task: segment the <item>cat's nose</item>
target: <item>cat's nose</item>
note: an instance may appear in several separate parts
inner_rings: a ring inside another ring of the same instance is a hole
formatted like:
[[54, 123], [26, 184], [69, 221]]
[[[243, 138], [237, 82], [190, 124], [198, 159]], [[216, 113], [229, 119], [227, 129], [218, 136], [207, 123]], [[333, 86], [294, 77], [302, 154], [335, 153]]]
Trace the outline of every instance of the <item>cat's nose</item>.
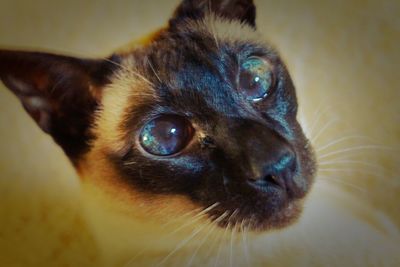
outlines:
[[[241, 163], [239, 165], [229, 167], [232, 171], [232, 177], [236, 177], [258, 191], [265, 191], [269, 192], [271, 188], [286, 190], [291, 193], [296, 190], [296, 183], [293, 179], [296, 177], [297, 167], [297, 159], [295, 151], [292, 145], [282, 136], [272, 129], [260, 123], [249, 120], [243, 120], [240, 124], [235, 125], [234, 134], [235, 139], [239, 145], [236, 150], [232, 150], [231, 154], [235, 154], [236, 161]], [[228, 148], [229, 142], [226, 146]]]
[[267, 157], [264, 161], [257, 161], [251, 164], [251, 170], [247, 177], [247, 182], [249, 185], [257, 190], [264, 191], [268, 191], [269, 187], [278, 187], [282, 189], [287, 189], [288, 185], [290, 185], [290, 181], [293, 177], [296, 169], [296, 161], [294, 152], [289, 149], [291, 148], [282, 147], [284, 148], [279, 149], [278, 156]]

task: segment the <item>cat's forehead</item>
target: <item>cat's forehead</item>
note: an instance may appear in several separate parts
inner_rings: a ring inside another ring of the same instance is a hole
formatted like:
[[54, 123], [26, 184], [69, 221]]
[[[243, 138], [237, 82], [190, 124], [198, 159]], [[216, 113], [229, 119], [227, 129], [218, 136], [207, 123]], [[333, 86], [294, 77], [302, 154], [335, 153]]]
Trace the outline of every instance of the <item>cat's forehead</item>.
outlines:
[[[191, 98], [201, 97], [205, 100], [211, 97], [214, 101], [223, 100], [218, 98], [214, 89], [218, 88], [218, 94], [228, 98], [233, 89], [227, 86], [236, 79], [239, 62], [252, 55], [267, 57], [270, 61], [277, 61], [277, 54], [262, 38], [255, 29], [246, 24], [209, 15], [201, 20], [187, 20], [175, 27], [159, 32], [150, 43], [141, 48], [133, 50], [123, 62], [124, 70], [137, 73], [135, 79], [141, 79], [153, 88], [150, 91], [160, 97], [164, 97], [165, 102], [173, 103], [175, 100], [181, 103], [183, 99], [189, 103]], [[136, 94], [140, 88], [133, 86], [128, 89]], [[228, 99], [226, 103], [232, 103], [232, 99]], [[220, 106], [221, 101], [215, 105]]]
[[[200, 20], [188, 20], [181, 22], [178, 26], [158, 32], [144, 48], [135, 50], [132, 54], [135, 60], [139, 61], [148, 59], [148, 57], [156, 61], [158, 67], [175, 65], [187, 63], [191, 65], [213, 63], [212, 59], [218, 59], [222, 60], [225, 55], [231, 52], [231, 56], [236, 56], [254, 53], [264, 54], [273, 60], [277, 59], [277, 54], [274, 50], [264, 39], [255, 28], [248, 25], [237, 20], [230, 20], [212, 15], [208, 15]], [[172, 73], [170, 68], [167, 73]]]

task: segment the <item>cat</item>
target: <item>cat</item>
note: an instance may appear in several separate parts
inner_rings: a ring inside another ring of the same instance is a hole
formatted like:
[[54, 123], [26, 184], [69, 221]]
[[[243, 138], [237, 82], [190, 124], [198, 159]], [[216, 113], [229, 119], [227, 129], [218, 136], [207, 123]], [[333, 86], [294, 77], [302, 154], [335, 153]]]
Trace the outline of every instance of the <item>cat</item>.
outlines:
[[[313, 259], [293, 256], [286, 258], [288, 248], [299, 247], [295, 242], [291, 245], [271, 247], [268, 242], [283, 243], [301, 212], [302, 202], [310, 189], [315, 175], [315, 157], [311, 147], [296, 119], [297, 107], [295, 91], [289, 75], [275, 50], [263, 42], [256, 31], [255, 7], [252, 1], [183, 1], [174, 14], [167, 27], [156, 33], [146, 42], [131, 48], [126, 48], [105, 59], [81, 59], [50, 54], [1, 50], [0, 55], [0, 75], [3, 81], [18, 97], [27, 111], [43, 131], [50, 134], [62, 148], [82, 178], [84, 214], [95, 230], [105, 266], [187, 265], [286, 266], [301, 263], [305, 266], [313, 264]], [[233, 255], [232, 249], [242, 245], [241, 237], [251, 239], [240, 257]], [[216, 235], [221, 243], [214, 251], [204, 244], [210, 235]], [[289, 229], [276, 240], [276, 228]], [[204, 239], [194, 240], [189, 238], [204, 233]]]

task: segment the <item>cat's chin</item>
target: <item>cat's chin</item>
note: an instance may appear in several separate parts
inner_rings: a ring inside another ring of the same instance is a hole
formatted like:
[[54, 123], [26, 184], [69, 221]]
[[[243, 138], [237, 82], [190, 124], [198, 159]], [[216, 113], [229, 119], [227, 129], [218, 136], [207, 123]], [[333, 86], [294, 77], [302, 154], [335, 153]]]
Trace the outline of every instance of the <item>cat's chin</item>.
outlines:
[[216, 210], [210, 218], [222, 228], [229, 228], [240, 232], [244, 230], [248, 231], [261, 232], [284, 228], [295, 223], [302, 213], [303, 205], [303, 199], [295, 199], [293, 200], [288, 200], [276, 207], [272, 208], [270, 203], [266, 203], [264, 207], [260, 203], [257, 208], [252, 207], [244, 208], [243, 212], [235, 210], [234, 212], [227, 211], [223, 212], [217, 212]]
[[240, 230], [244, 228], [251, 231], [264, 231], [283, 228], [288, 226], [295, 222], [299, 217], [302, 211], [303, 201], [311, 186], [313, 179], [313, 175], [304, 175], [300, 174], [286, 177], [282, 173], [282, 176], [271, 179], [265, 179], [260, 183], [248, 182], [229, 187], [230, 191], [230, 196], [222, 201], [218, 202], [218, 205], [208, 212], [212, 220], [221, 227]]
[[302, 212], [302, 201], [298, 200], [290, 202], [279, 210], [277, 211], [271, 216], [264, 217], [260, 216], [256, 217], [256, 218], [252, 224], [247, 224], [247, 228], [253, 231], [265, 231], [269, 230], [285, 228], [295, 223], [300, 216]]
[[[300, 200], [295, 200], [290, 202], [276, 210], [272, 213], [267, 214], [263, 211], [259, 212], [255, 211], [252, 214], [251, 212], [245, 213], [240, 213], [234, 214], [221, 220], [217, 221], [218, 225], [223, 228], [229, 228], [240, 232], [244, 230], [249, 231], [259, 232], [282, 229], [287, 227], [295, 223], [300, 216], [303, 208], [302, 201]], [[213, 218], [217, 218], [214, 215]]]

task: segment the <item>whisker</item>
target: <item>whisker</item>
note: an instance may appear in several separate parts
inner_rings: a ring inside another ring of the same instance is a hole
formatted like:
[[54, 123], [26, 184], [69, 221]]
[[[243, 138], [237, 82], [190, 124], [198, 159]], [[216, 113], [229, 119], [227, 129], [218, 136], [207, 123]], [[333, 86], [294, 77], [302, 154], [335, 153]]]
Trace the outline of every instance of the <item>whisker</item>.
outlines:
[[129, 69], [125, 66], [114, 61], [109, 59], [110, 58], [102, 58], [105, 60], [119, 67], [120, 67], [125, 70], [129, 73], [133, 75], [138, 77], [153, 87], [154, 87], [154, 84], [151, 82], [149, 80], [139, 73], [134, 71], [131, 69]]
[[[318, 123], [323, 116], [333, 107], [329, 106], [328, 106], [323, 109], [322, 108], [323, 107], [324, 106], [320, 105], [321, 108], [320, 108], [318, 108], [315, 113], [314, 112], [313, 118], [315, 117], [312, 124], [309, 129], [310, 136], [314, 135], [315, 128], [318, 124]], [[320, 110], [320, 112], [318, 112], [317, 114], [317, 110]], [[321, 103], [322, 105], [322, 102]]]
[[155, 70], [153, 65], [148, 57], [147, 56], [147, 61], [149, 65], [152, 70], [152, 71], [160, 83], [161, 85], [162, 83], [162, 82], [159, 76]]
[[[213, 240], [209, 247], [209, 249], [205, 255], [206, 260], [211, 254], [215, 247], [216, 246], [218, 246], [218, 242], [222, 242], [221, 240], [222, 234], [218, 233], [214, 239]], [[229, 213], [228, 211], [225, 211], [221, 216], [216, 219], [215, 219], [213, 223], [215, 224], [216, 228], [218, 228], [218, 223], [222, 221]]]
[[[204, 255], [204, 259], [208, 259], [212, 257], [212, 253], [215, 249], [218, 244], [221, 240], [222, 234], [218, 232], [217, 232], [211, 243], [210, 243], [208, 247], [209, 247], [207, 251]], [[217, 224], [216, 227], [217, 228], [218, 228]]]
[[128, 162], [124, 162], [123, 165], [128, 166], [136, 164], [136, 162], [132, 161]]
[[349, 135], [351, 136], [346, 136], [332, 141], [322, 146], [317, 148], [315, 151], [318, 152], [342, 142], [349, 140], [356, 139], [369, 139], [368, 137], [359, 135]]
[[243, 231], [242, 234], [244, 246], [246, 248], [244, 248], [246, 263], [248, 266], [250, 263], [249, 256], [249, 252], [247, 236], [247, 227], [243, 225], [241, 226], [243, 226], [242, 231]]
[[[316, 120], [318, 115], [321, 114], [321, 110], [323, 109], [324, 105], [323, 105], [325, 101], [321, 101], [318, 105], [313, 114], [311, 117], [315, 123]], [[326, 108], [330, 108], [330, 106], [325, 106]]]
[[202, 246], [208, 238], [211, 233], [215, 230], [217, 226], [214, 224], [209, 224], [209, 226], [211, 226], [209, 230], [205, 236], [203, 238], [194, 252], [188, 262], [186, 266], [188, 267], [191, 266], [192, 263], [195, 257]]
[[192, 263], [195, 257], [202, 246], [208, 238], [208, 236], [218, 228], [218, 223], [228, 215], [228, 214], [226, 211], [225, 213], [218, 217], [214, 222], [210, 224], [211, 226], [210, 231], [206, 234], [201, 242], [198, 247], [193, 254], [187, 265], [188, 266], [190, 266]]
[[234, 228], [231, 229], [230, 247], [230, 267], [234, 266], [233, 265], [233, 244], [235, 236], [235, 234], [237, 225], [236, 222]]
[[[185, 223], [173, 231], [163, 237], [163, 241], [164, 240], [168, 238], [182, 230], [187, 227], [193, 224], [202, 218], [206, 213], [214, 208], [219, 205], [219, 202], [217, 202], [204, 209], [200, 212], [191, 218], [191, 220]], [[127, 262], [124, 266], [124, 267], [128, 267], [133, 261], [149, 249], [151, 249], [147, 246], [140, 251]], [[167, 225], [171, 223], [172, 222], [169, 222], [165, 224]], [[190, 213], [192, 212], [188, 212], [188, 214]]]
[[320, 156], [318, 156], [318, 160], [320, 160], [329, 157], [333, 155], [341, 154], [350, 152], [366, 150], [371, 149], [391, 150], [395, 150], [395, 149], [383, 146], [377, 145], [366, 145], [364, 146], [357, 146], [344, 149], [338, 150], [331, 152], [326, 153]]
[[182, 219], [191, 215], [191, 214], [199, 212], [203, 210], [202, 208], [199, 208], [195, 209], [181, 215], [177, 218], [175, 218], [163, 224], [161, 224], [162, 227], [166, 227], [171, 224]]
[[208, 207], [209, 208], [204, 209], [204, 212], [207, 212], [213, 209], [219, 205], [221, 204], [218, 202], [217, 202], [213, 204]]
[[187, 238], [182, 241], [176, 246], [174, 250], [173, 250], [156, 265], [156, 266], [160, 266], [163, 264], [173, 255], [188, 243], [201, 231], [209, 225], [207, 224], [204, 225], [200, 227], [196, 229], [198, 230], [193, 231], [191, 235]]
[[319, 166], [334, 165], [343, 165], [356, 164], [365, 166], [380, 169], [384, 169], [380, 165], [362, 161], [358, 160], [342, 159], [343, 160], [338, 159], [340, 160], [334, 160], [319, 162], [318, 164]]
[[230, 227], [230, 223], [229, 222], [228, 227], [226, 227], [223, 235], [221, 239], [221, 241], [219, 245], [216, 258], [214, 263], [214, 267], [217, 267], [218, 265], [221, 249], [223, 245], [224, 240], [228, 229]]
[[193, 217], [192, 220], [184, 224], [180, 227], [176, 229], [166, 236], [168, 237], [174, 234], [187, 226], [196, 222], [202, 218], [206, 213], [210, 211], [214, 208], [219, 205], [219, 202], [217, 202], [205, 209], [200, 212]]
[[[318, 158], [317, 159], [319, 163], [321, 163], [333, 161], [343, 161], [352, 160], [356, 160], [356, 161], [360, 159], [360, 156], [358, 152], [354, 152], [352, 153], [346, 153], [335, 155], [337, 156], [330, 157], [326, 159], [321, 160]], [[317, 156], [318, 157], [318, 153]], [[322, 155], [324, 155], [323, 153]]]
[[366, 194], [367, 192], [368, 191], [352, 183], [345, 181], [344, 181], [340, 179], [329, 176], [323, 175], [318, 177], [323, 179], [320, 180], [326, 180], [331, 181], [342, 184], [346, 186], [350, 187], [359, 191], [362, 193]]
[[216, 223], [216, 224], [222, 221], [229, 213], [228, 211], [225, 211], [223, 214], [213, 221]]
[[323, 172], [339, 172], [356, 173], [362, 173], [370, 175], [377, 176], [381, 175], [382, 174], [378, 172], [374, 172], [370, 170], [357, 169], [345, 168], [319, 168], [318, 171]]
[[333, 124], [339, 120], [337, 118], [333, 118], [324, 125], [311, 140], [311, 143], [315, 143], [322, 134]]

